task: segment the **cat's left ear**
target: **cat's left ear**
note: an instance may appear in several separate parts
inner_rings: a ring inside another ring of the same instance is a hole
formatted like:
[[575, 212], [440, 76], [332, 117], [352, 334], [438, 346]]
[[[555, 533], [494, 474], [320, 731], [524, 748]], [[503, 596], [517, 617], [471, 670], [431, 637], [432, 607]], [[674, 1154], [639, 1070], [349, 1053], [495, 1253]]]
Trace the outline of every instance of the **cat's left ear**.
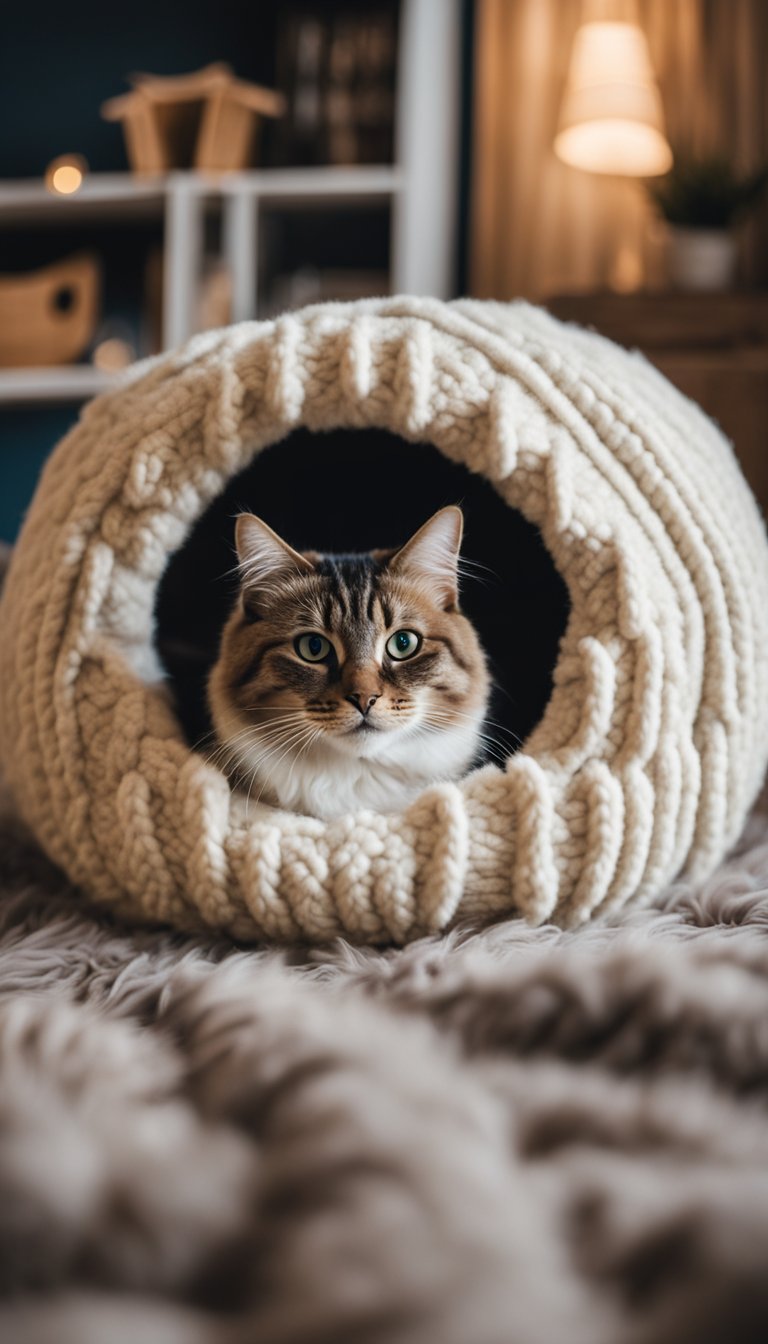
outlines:
[[449, 506], [440, 510], [422, 526], [406, 544], [397, 551], [388, 563], [389, 572], [417, 582], [422, 585], [435, 605], [447, 610], [453, 610], [458, 604], [458, 562], [463, 530], [463, 513], [457, 506]]

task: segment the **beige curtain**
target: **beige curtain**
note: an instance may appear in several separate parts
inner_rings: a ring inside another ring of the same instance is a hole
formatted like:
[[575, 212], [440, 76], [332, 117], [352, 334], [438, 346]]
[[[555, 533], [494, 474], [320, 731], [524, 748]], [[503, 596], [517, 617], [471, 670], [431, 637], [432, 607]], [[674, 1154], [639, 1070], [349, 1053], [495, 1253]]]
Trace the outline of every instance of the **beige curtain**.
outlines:
[[[573, 37], [579, 24], [591, 18], [622, 18], [638, 21], [646, 33], [664, 104], [670, 142], [696, 152], [728, 153], [739, 170], [753, 170], [768, 159], [768, 0], [477, 0], [469, 291], [480, 297], [533, 297], [610, 287], [627, 289], [663, 285], [663, 233], [640, 182], [585, 173], [562, 164], [551, 150]], [[742, 280], [753, 285], [768, 281], [768, 209], [764, 209], [741, 234]]]

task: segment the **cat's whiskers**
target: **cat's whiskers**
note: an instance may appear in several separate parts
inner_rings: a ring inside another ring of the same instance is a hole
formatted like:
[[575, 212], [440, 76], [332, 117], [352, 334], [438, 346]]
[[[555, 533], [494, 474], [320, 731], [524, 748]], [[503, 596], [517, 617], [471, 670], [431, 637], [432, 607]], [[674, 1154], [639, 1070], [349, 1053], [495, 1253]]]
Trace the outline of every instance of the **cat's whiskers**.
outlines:
[[265, 732], [257, 731], [252, 740], [254, 744], [264, 748], [262, 756], [281, 748], [295, 736], [301, 736], [310, 726], [307, 721], [296, 724], [284, 726], [271, 732]]
[[[274, 719], [264, 720], [265, 723], [273, 723], [278, 722], [282, 719], [287, 719], [294, 716], [299, 715], [303, 712], [301, 709], [297, 708], [280, 717], [280, 719], [272, 718]], [[200, 738], [195, 744], [195, 749], [197, 749], [209, 738], [216, 735], [217, 730], [214, 728]], [[258, 724], [243, 725], [243, 728], [232, 736], [237, 738], [243, 732], [249, 731], [253, 728], [258, 726]], [[250, 711], [263, 708], [262, 706], [250, 706], [246, 705], [244, 708]]]
[[224, 769], [224, 762], [236, 766], [241, 764], [242, 755], [253, 747], [261, 745], [268, 751], [278, 749], [290, 733], [298, 729], [297, 720], [303, 720], [303, 714], [299, 709], [268, 724], [256, 724], [247, 726], [224, 741], [217, 751], [208, 756], [209, 762]]
[[[486, 752], [494, 758], [500, 765], [504, 765], [512, 753], [507, 744], [480, 729], [476, 729], [476, 736], [478, 743], [482, 743]], [[451, 723], [451, 716], [450, 712], [433, 709], [426, 714], [422, 723], [426, 731], [434, 733], [443, 733]], [[474, 723], [476, 722], [471, 715], [463, 715], [458, 710], [455, 714], [465, 717]]]
[[236, 741], [248, 735], [291, 724], [304, 718], [304, 713], [302, 709], [297, 709], [287, 714], [269, 719], [259, 720], [244, 726], [235, 733], [231, 734], [229, 740]]
[[[482, 724], [496, 729], [501, 733], [511, 738], [516, 746], [522, 746], [522, 739], [511, 729], [506, 725], [496, 720], [491, 718], [487, 715], [483, 715]], [[465, 712], [456, 710], [455, 713], [461, 715]], [[474, 716], [470, 715], [465, 716], [474, 720]]]
[[259, 740], [262, 735], [260, 731], [260, 725], [256, 724], [244, 728], [227, 738], [215, 751], [208, 754], [207, 758], [211, 764], [229, 755], [233, 755], [237, 748], [247, 747], [250, 742]]
[[290, 787], [293, 778], [293, 774], [297, 764], [303, 755], [307, 753], [316, 740], [322, 735], [322, 729], [314, 729], [309, 735], [306, 741], [295, 754], [288, 775], [288, 786]]
[[[480, 723], [496, 729], [502, 734], [512, 739], [516, 746], [522, 746], [522, 740], [512, 729], [487, 715], [483, 715]], [[451, 710], [439, 709], [428, 711], [445, 715], [449, 719], [453, 717], [465, 718], [473, 723], [477, 723], [477, 716], [451, 706]]]
[[199, 737], [192, 745], [192, 750], [203, 752], [207, 744], [211, 739], [215, 739], [219, 740], [219, 735], [216, 728], [214, 727]]
[[443, 723], [450, 723], [458, 719], [463, 719], [473, 725], [478, 725], [481, 729], [486, 726], [497, 728], [499, 732], [505, 734], [514, 740], [517, 745], [521, 745], [520, 739], [509, 729], [496, 721], [460, 710], [452, 706], [449, 710], [438, 707], [433, 707], [428, 710], [425, 717], [439, 718]]
[[[477, 735], [476, 742], [478, 751], [490, 758], [501, 767], [505, 769], [509, 756], [502, 746], [486, 739], [481, 735]], [[444, 726], [426, 727], [425, 731], [432, 734], [441, 734], [445, 731]]]
[[[303, 752], [309, 749], [315, 739], [319, 736], [320, 730], [312, 730], [309, 725], [305, 725], [304, 731], [297, 734], [295, 739], [290, 740], [275, 761], [270, 762], [271, 768], [275, 769], [291, 751], [295, 751], [294, 759], [289, 772], [289, 783], [296, 764]], [[253, 769], [246, 802], [246, 817], [247, 817], [251, 791], [260, 769], [263, 756], [257, 762]], [[265, 778], [260, 789], [255, 801], [256, 806], [259, 802], [269, 782], [269, 778]], [[269, 755], [273, 750], [269, 748], [263, 755]]]
[[[287, 742], [281, 741], [267, 747], [265, 751], [261, 753], [252, 767], [249, 787], [247, 792], [245, 813], [247, 819], [252, 787], [259, 775], [263, 761], [268, 757], [273, 756], [276, 751], [281, 751], [277, 759], [268, 762], [269, 768], [275, 769], [294, 747], [303, 741], [308, 731], [308, 725], [292, 734]], [[269, 782], [268, 775], [264, 780], [256, 800], [257, 806], [260, 801], [263, 793]]]
[[493, 584], [500, 585], [499, 575], [490, 567], [480, 562], [461, 556], [458, 562], [457, 569], [460, 579], [465, 579], [484, 587], [489, 587]]

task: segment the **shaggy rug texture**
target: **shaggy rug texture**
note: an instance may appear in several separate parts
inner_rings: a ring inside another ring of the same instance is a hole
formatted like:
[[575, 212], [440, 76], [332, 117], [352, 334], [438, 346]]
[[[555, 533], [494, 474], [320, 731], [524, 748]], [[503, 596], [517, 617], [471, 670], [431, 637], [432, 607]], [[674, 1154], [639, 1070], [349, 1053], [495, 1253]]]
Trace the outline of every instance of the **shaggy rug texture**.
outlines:
[[768, 819], [757, 813], [737, 853], [703, 888], [678, 887], [622, 923], [570, 933], [512, 922], [420, 942], [392, 953], [354, 950], [344, 943], [292, 957], [116, 925], [64, 884], [6, 808], [0, 822], [0, 1334], [5, 1344], [251, 1344], [557, 1344], [665, 1344], [763, 1341], [768, 1333]]
[[379, 1344], [760, 1344], [768, 1337], [768, 816], [758, 808], [735, 854], [703, 887], [677, 885], [645, 910], [573, 933], [508, 921], [382, 952], [335, 946], [283, 955], [169, 933], [123, 927], [88, 905], [44, 859], [5, 801], [0, 806], [0, 1338], [7, 1344]]

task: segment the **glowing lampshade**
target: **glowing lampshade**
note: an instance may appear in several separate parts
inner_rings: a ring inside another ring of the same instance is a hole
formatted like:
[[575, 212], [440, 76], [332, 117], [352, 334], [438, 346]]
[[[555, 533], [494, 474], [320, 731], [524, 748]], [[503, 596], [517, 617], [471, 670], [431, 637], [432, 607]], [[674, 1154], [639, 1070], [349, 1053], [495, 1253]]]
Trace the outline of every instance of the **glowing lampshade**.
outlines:
[[589, 22], [576, 32], [554, 148], [558, 156], [568, 164], [591, 172], [632, 176], [652, 176], [665, 173], [672, 165], [672, 154], [665, 136], [662, 103], [651, 65], [645, 36], [637, 25], [623, 22]]

